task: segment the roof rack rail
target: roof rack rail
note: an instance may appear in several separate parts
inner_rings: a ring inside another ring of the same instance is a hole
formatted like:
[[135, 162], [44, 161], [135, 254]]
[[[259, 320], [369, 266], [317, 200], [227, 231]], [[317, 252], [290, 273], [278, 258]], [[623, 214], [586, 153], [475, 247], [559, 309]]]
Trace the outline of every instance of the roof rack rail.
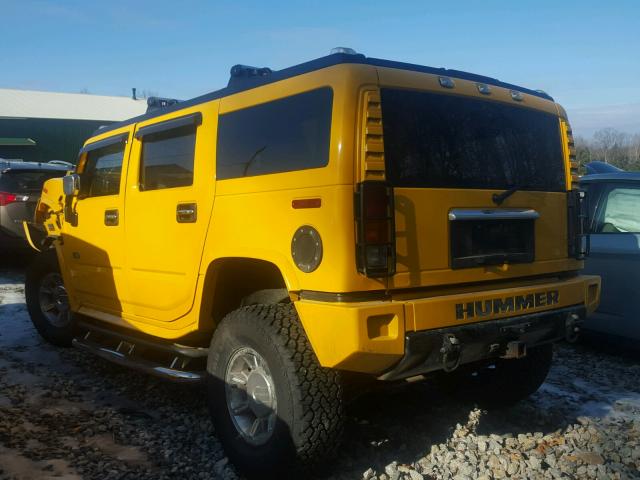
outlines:
[[176, 99], [152, 96], [147, 98], [147, 113], [153, 111], [169, 107], [170, 106], [176, 104], [180, 102], [180, 100]]
[[273, 72], [269, 67], [259, 67], [237, 64], [230, 69], [230, 78], [227, 86], [232, 86], [243, 83], [247, 80], [262, 77], [269, 77]]

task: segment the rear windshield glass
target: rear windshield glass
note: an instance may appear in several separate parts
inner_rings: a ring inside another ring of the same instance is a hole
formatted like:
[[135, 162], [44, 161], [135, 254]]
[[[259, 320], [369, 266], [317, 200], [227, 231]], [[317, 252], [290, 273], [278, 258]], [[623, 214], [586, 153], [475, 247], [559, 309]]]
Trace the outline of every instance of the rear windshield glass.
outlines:
[[44, 182], [51, 178], [61, 177], [65, 175], [66, 171], [26, 170], [11, 170], [0, 174], [0, 191], [13, 193], [30, 192], [37, 192], [41, 191]]
[[392, 185], [407, 187], [496, 189], [507, 189], [516, 185], [524, 190], [565, 191], [565, 177], [558, 116], [530, 109], [486, 100], [389, 88], [381, 90], [386, 165], [388, 178]]

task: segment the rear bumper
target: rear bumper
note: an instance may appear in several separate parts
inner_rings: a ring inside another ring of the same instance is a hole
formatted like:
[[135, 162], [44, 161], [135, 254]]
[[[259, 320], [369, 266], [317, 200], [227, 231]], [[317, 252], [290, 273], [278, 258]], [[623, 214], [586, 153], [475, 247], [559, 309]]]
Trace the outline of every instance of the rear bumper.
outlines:
[[388, 371], [379, 376], [379, 380], [396, 380], [435, 371], [456, 369], [459, 365], [515, 354], [509, 351], [509, 345], [518, 344], [524, 349], [519, 353], [524, 354], [529, 348], [575, 336], [585, 313], [585, 308], [579, 306], [534, 314], [455, 327], [410, 333], [405, 337], [405, 354], [401, 360]]
[[597, 308], [600, 292], [600, 278], [595, 276], [575, 276], [567, 279], [508, 287], [435, 295], [429, 297], [348, 303], [300, 300], [295, 303], [299, 316], [321, 365], [327, 367], [373, 374], [385, 379], [400, 378], [445, 368], [441, 351], [445, 337], [455, 336], [462, 346], [458, 363], [466, 363], [502, 355], [509, 342], [521, 342], [527, 347], [564, 338], [568, 319], [575, 315], [581, 318]]

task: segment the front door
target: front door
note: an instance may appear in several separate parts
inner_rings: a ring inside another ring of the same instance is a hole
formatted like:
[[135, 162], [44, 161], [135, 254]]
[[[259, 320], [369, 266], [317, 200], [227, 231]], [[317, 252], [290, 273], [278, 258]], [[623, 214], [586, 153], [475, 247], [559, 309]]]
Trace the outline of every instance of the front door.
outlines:
[[640, 285], [640, 184], [632, 183], [600, 185], [601, 191], [592, 224], [592, 232], [590, 236], [591, 248], [586, 264], [585, 272], [600, 275], [602, 279], [602, 289], [600, 305], [596, 313], [587, 319], [586, 326], [593, 329], [629, 338], [640, 339], [640, 301], [638, 301], [638, 285]]
[[188, 313], [193, 305], [203, 245], [213, 201], [214, 177], [214, 155], [216, 115], [192, 111], [162, 122], [156, 119], [138, 124], [132, 145], [131, 166], [128, 172], [126, 206], [127, 277], [131, 293], [124, 311], [136, 318], [170, 322]]
[[126, 294], [124, 271], [124, 213], [123, 206], [124, 174], [123, 165], [129, 153], [129, 143], [130, 132], [126, 130], [85, 146], [81, 152], [78, 169], [80, 176], [80, 191], [73, 201], [74, 218], [66, 218], [67, 226], [64, 231], [61, 249], [66, 266], [65, 281], [71, 284], [72, 292], [83, 309], [96, 310], [116, 315], [122, 311], [121, 300]]

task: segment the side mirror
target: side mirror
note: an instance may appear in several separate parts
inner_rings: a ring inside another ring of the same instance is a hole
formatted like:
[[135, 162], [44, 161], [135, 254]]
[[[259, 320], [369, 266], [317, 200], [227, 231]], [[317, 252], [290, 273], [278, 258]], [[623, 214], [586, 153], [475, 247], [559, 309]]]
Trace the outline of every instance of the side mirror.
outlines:
[[63, 177], [63, 191], [66, 196], [74, 196], [78, 194], [80, 189], [80, 176], [77, 174], [70, 174]]

